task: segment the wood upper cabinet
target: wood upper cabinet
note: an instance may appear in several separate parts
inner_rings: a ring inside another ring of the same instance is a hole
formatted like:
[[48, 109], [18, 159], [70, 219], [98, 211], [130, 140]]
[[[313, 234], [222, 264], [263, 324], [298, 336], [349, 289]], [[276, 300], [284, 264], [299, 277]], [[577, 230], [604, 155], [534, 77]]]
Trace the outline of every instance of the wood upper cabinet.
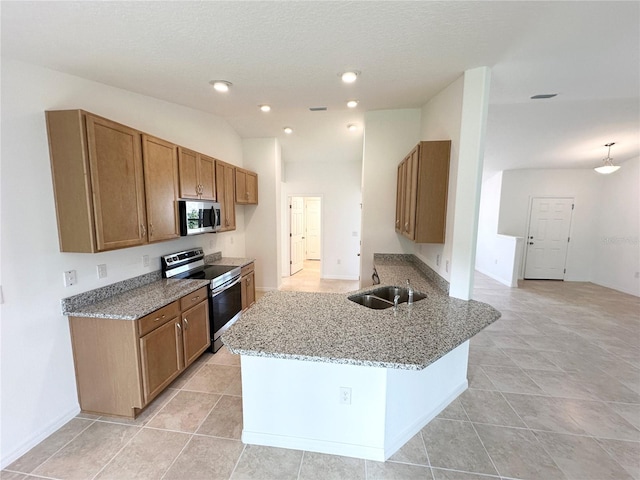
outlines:
[[242, 267], [241, 274], [241, 293], [242, 311], [246, 310], [254, 304], [256, 300], [255, 285], [255, 273], [254, 262]]
[[218, 160], [216, 160], [216, 174], [215, 172], [216, 184], [217, 200], [221, 205], [221, 229], [218, 231], [228, 231], [236, 229], [235, 208], [235, 183], [234, 166]]
[[207, 291], [206, 286], [135, 321], [69, 317], [79, 402], [83, 411], [89, 413], [134, 417], [210, 346], [210, 334]]
[[211, 200], [216, 200], [215, 175], [215, 159], [196, 152], [179, 147], [179, 172], [180, 198]]
[[256, 173], [237, 167], [235, 167], [235, 202], [238, 204], [258, 204], [258, 177]]
[[163, 140], [146, 135], [142, 135], [144, 175], [147, 221], [147, 234], [149, 242], [163, 241], [180, 237], [178, 210], [177, 206], [178, 192], [178, 165], [177, 146]]
[[141, 139], [140, 132], [123, 125], [78, 110], [46, 111], [47, 126], [60, 246], [61, 252], [96, 252], [141, 245], [146, 242], [146, 218]]
[[444, 243], [445, 239], [449, 168], [451, 141], [425, 141], [419, 143], [398, 166], [395, 230], [417, 243]]

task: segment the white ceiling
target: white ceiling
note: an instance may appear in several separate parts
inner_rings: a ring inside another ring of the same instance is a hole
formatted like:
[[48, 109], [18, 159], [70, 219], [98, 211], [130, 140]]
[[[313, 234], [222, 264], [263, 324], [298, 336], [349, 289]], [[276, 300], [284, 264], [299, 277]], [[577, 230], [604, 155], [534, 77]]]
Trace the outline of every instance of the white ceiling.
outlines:
[[[225, 117], [242, 137], [279, 137], [285, 161], [351, 161], [362, 157], [362, 133], [347, 133], [347, 123], [363, 123], [364, 111], [420, 107], [469, 68], [491, 66], [492, 80], [484, 173], [511, 168], [592, 168], [606, 155], [605, 142], [616, 141], [611, 153], [616, 163], [640, 155], [640, 2], [535, 2], [461, 1], [345, 2], [324, 1], [206, 2], [17, 2], [1, 1], [2, 56], [40, 65]], [[213, 92], [208, 82], [213, 79], [231, 80], [233, 88], [226, 96]], [[362, 72], [355, 85], [343, 85], [337, 74], [350, 68]], [[538, 93], [559, 93], [555, 99], [534, 101], [528, 98]], [[345, 101], [355, 97], [361, 102], [355, 110], [347, 109]], [[257, 109], [259, 104], [269, 103], [274, 109], [266, 115]], [[328, 112], [308, 112], [311, 106], [328, 106]], [[296, 129], [290, 137], [281, 132], [285, 124]]]

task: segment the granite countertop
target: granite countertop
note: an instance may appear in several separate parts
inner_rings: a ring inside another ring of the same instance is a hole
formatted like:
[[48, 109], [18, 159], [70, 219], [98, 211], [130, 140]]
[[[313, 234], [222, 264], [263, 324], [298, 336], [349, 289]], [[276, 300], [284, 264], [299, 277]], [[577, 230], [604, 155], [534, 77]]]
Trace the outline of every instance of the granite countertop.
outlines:
[[200, 288], [209, 284], [209, 280], [183, 279], [161, 279], [143, 286], [126, 291], [97, 302], [71, 309], [63, 310], [64, 315], [76, 317], [86, 317], [125, 320], [136, 320]]
[[266, 357], [415, 370], [423, 369], [467, 340], [500, 317], [500, 313], [488, 304], [472, 300], [465, 301], [450, 297], [428, 279], [411, 262], [379, 260], [375, 265], [383, 284], [352, 292], [366, 292], [382, 286], [405, 286], [407, 277], [416, 291], [426, 294], [427, 298], [410, 305], [400, 304], [398, 309], [373, 310], [350, 301], [345, 293], [268, 292], [223, 335], [223, 342], [232, 353]]
[[218, 259], [212, 261], [208, 261], [205, 263], [212, 265], [236, 266], [241, 267], [245, 266], [255, 261], [256, 260], [252, 258], [234, 257], [222, 257]]

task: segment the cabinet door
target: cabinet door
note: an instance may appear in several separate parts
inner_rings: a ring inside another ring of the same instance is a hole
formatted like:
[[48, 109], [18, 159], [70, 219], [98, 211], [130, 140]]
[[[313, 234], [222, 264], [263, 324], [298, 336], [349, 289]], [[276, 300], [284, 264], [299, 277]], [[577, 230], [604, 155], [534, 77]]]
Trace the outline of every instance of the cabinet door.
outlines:
[[405, 183], [405, 173], [406, 161], [403, 160], [397, 167], [397, 182], [396, 203], [396, 207], [395, 228], [396, 232], [401, 233], [403, 227], [404, 213]]
[[247, 292], [247, 308], [252, 306], [255, 302], [255, 272], [251, 272], [247, 277], [246, 281], [247, 283], [246, 294]]
[[247, 204], [258, 204], [258, 180], [257, 182], [258, 177], [256, 173], [250, 172], [246, 172], [246, 188]]
[[419, 153], [419, 147], [416, 147], [409, 155], [407, 160], [406, 183], [405, 210], [405, 226], [404, 233], [409, 239], [415, 239], [416, 216], [416, 207], [418, 183]]
[[215, 160], [212, 158], [204, 155], [200, 155], [199, 170], [200, 194], [200, 198], [208, 200], [216, 200], [215, 175]]
[[91, 115], [86, 115], [87, 138], [96, 232], [96, 246], [98, 251], [141, 245], [146, 242], [146, 225], [144, 187], [140, 133], [125, 126]]
[[210, 329], [208, 311], [208, 301], [204, 301], [182, 313], [183, 337], [185, 368], [195, 361], [199, 356], [203, 352], [210, 346]]
[[178, 194], [178, 166], [177, 147], [163, 140], [143, 135], [143, 152], [148, 231], [148, 238], [150, 242], [169, 240], [180, 236], [177, 204]]
[[154, 330], [150, 333], [140, 338], [141, 366], [143, 381], [143, 390], [145, 398], [145, 403], [147, 403], [164, 389], [181, 371], [184, 367], [184, 362], [182, 340], [182, 328], [179, 318], [175, 319]]
[[199, 199], [198, 162], [198, 153], [179, 147], [178, 151], [179, 167], [179, 194], [180, 198]]
[[241, 169], [235, 168], [235, 202], [239, 204], [247, 204], [247, 199], [248, 193], [246, 189], [246, 178], [247, 176], [245, 171]]
[[221, 205], [221, 227], [220, 231], [226, 231], [235, 230], [235, 188], [234, 167], [223, 162], [216, 161], [216, 186], [217, 200]]

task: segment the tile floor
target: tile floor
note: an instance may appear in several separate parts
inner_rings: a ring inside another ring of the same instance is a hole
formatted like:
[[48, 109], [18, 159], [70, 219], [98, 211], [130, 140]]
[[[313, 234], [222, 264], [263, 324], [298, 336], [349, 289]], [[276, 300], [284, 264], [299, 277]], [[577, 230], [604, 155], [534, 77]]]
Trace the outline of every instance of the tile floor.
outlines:
[[330, 292], [344, 293], [359, 289], [359, 281], [339, 280], [326, 280], [320, 278], [320, 274], [321, 262], [316, 260], [305, 260], [303, 269], [292, 276], [283, 278], [280, 290], [294, 291], [323, 292], [332, 293]]
[[509, 289], [479, 274], [476, 278], [475, 299], [489, 302], [503, 312], [502, 318], [472, 339], [468, 374], [470, 387], [388, 461], [383, 463], [307, 452], [243, 445], [240, 440], [242, 425], [240, 369], [237, 357], [223, 349], [215, 355], [205, 354], [135, 421], [80, 415], [4, 470], [0, 476], [3, 480], [45, 478], [68, 479], [195, 479], [320, 480], [428, 479], [432, 480], [549, 479], [640, 479], [640, 299], [588, 283], [524, 282], [519, 289]]

